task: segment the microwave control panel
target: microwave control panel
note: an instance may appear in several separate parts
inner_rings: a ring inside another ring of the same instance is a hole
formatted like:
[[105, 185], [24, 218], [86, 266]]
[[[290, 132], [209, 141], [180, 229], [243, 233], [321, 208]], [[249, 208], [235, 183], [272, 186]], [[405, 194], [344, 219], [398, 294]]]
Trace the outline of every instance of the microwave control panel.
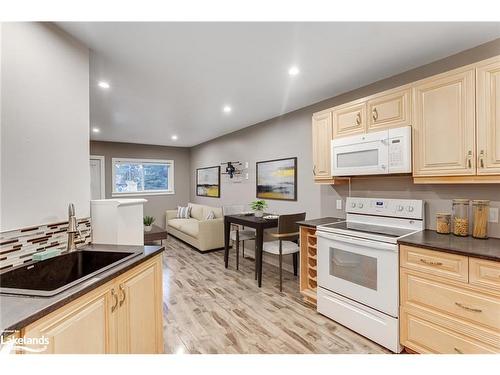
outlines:
[[389, 173], [411, 173], [412, 169], [411, 162], [411, 126], [392, 129], [389, 129], [388, 134], [388, 155]]

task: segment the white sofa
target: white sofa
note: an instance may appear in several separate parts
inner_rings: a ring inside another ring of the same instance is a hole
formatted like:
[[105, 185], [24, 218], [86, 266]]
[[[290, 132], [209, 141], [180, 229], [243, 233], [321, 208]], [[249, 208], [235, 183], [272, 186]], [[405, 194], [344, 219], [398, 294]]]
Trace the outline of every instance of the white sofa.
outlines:
[[[168, 234], [178, 238], [190, 244], [202, 252], [215, 249], [224, 248], [224, 222], [222, 208], [190, 203], [188, 204], [191, 208], [191, 218], [187, 219], [181, 219], [177, 218], [177, 210], [166, 210], [166, 226]], [[210, 211], [214, 212], [215, 219], [205, 220]]]

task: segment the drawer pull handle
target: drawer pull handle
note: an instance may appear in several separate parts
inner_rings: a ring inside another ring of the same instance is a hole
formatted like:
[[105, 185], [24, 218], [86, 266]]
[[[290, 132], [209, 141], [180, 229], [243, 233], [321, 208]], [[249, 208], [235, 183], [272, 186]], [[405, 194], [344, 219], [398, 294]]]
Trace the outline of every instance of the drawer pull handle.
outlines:
[[374, 107], [372, 113], [373, 122], [374, 120], [375, 122], [378, 118], [378, 112], [376, 108], [377, 107]]
[[359, 125], [361, 124], [361, 114], [358, 112], [356, 116], [356, 124]]
[[459, 349], [455, 347], [454, 346], [454, 351], [459, 354], [463, 354], [463, 352]]
[[428, 265], [435, 266], [441, 266], [444, 264], [441, 262], [437, 262], [429, 261], [424, 259], [420, 259], [421, 262]]
[[478, 312], [479, 313], [483, 311], [480, 309], [473, 308], [466, 306], [461, 303], [457, 302], [455, 302], [455, 305], [466, 310], [474, 312]]

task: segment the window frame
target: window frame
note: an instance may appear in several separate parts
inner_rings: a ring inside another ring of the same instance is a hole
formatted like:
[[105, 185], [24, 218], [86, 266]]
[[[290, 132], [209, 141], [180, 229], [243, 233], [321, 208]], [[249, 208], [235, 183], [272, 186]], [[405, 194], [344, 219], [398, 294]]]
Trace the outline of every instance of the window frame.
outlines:
[[[174, 160], [147, 159], [145, 158], [112, 158], [111, 162], [112, 176], [112, 197], [135, 196], [162, 195], [171, 195], [175, 194], [174, 174]], [[120, 192], [116, 191], [115, 180], [116, 175], [115, 166], [116, 163], [128, 163], [126, 162], [134, 164], [169, 164], [168, 173], [168, 190], [161, 190], [153, 191], [153, 190], [134, 192]]]

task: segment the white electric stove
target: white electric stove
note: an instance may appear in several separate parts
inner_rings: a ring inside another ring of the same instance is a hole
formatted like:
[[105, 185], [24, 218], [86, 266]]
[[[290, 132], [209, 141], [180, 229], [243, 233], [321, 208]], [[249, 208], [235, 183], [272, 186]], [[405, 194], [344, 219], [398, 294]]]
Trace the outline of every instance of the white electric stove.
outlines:
[[317, 310], [321, 313], [395, 352], [400, 352], [399, 335], [399, 280], [398, 239], [424, 229], [424, 201], [414, 200], [359, 198], [348, 197], [346, 204], [346, 221], [317, 226], [318, 248], [318, 271]]

